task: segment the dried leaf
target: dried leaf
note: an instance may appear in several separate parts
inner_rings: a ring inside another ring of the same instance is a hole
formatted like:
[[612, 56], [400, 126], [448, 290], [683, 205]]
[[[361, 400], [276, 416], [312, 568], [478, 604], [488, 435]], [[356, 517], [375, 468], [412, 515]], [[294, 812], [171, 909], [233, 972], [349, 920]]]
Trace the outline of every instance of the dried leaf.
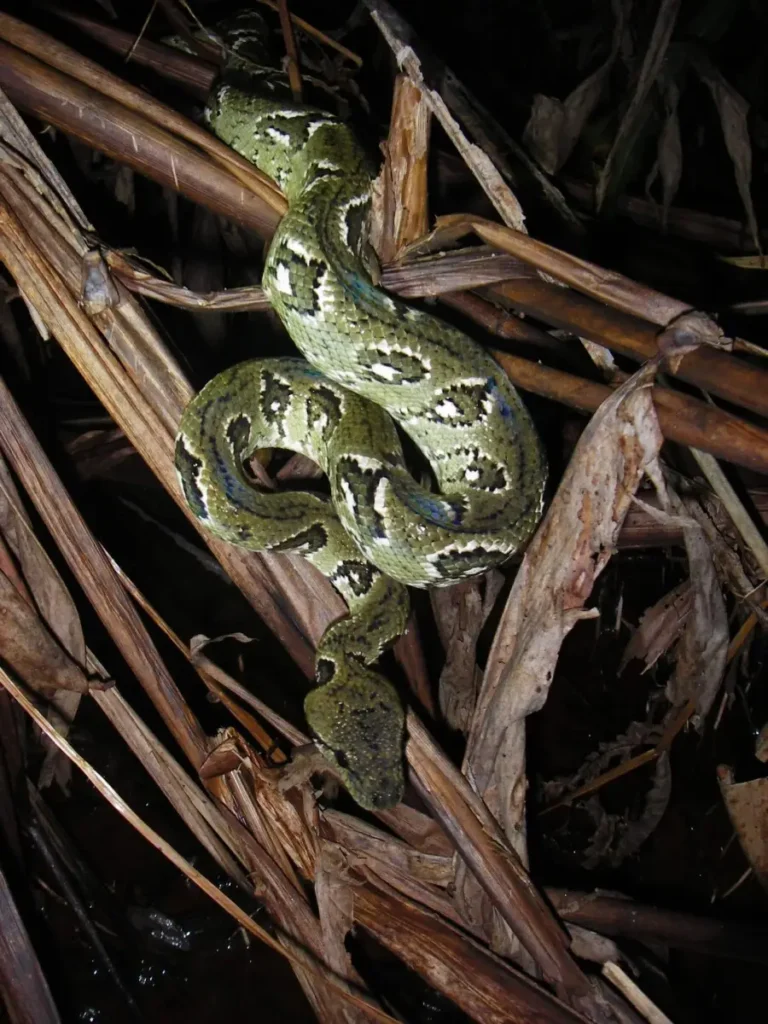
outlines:
[[240, 643], [247, 644], [254, 642], [254, 638], [247, 635], [241, 632], [232, 632], [234, 633], [225, 634], [212, 638], [202, 634], [198, 634], [192, 637], [190, 641], [190, 653], [193, 658], [200, 653], [210, 644], [221, 642], [228, 639], [233, 639]]
[[751, 271], [764, 271], [768, 270], [768, 261], [763, 253], [758, 255], [740, 256], [732, 256], [718, 255], [718, 259], [722, 262], [741, 269]]
[[581, 858], [581, 866], [590, 871], [606, 863], [614, 868], [620, 866], [626, 859], [634, 854], [657, 827], [667, 808], [671, 792], [671, 772], [668, 754], [663, 753], [653, 765], [654, 776], [652, 785], [646, 796], [641, 814], [635, 818], [607, 812], [597, 795], [590, 796], [582, 805], [594, 822], [597, 830]]
[[467, 731], [474, 709], [476, 696], [480, 681], [476, 658], [477, 641], [485, 619], [480, 583], [476, 581], [468, 581], [449, 588], [432, 590], [430, 598], [445, 651], [445, 662], [439, 679], [439, 694], [440, 708], [445, 719], [452, 728]]
[[664, 92], [665, 110], [666, 115], [664, 124], [657, 143], [657, 166], [662, 182], [662, 226], [666, 232], [670, 207], [679, 187], [682, 171], [682, 148], [678, 110], [680, 92], [675, 82], [670, 80]]
[[692, 607], [693, 597], [689, 580], [685, 581], [663, 597], [643, 614], [638, 627], [628, 643], [621, 660], [618, 671], [620, 675], [631, 659], [639, 659], [645, 661], [644, 673], [649, 670], [674, 644], [681, 634]]
[[538, 94], [534, 98], [531, 114], [524, 132], [523, 142], [545, 171], [554, 175], [566, 162], [578, 140], [588, 119], [598, 102], [602, 93], [605, 80], [617, 56], [621, 27], [621, 18], [616, 25], [611, 52], [606, 61], [574, 89], [564, 101]]
[[590, 871], [608, 859], [610, 851], [615, 839], [616, 829], [619, 820], [618, 816], [607, 813], [598, 797], [593, 795], [583, 802], [583, 808], [593, 823], [594, 832], [589, 844], [583, 854], [581, 860], [581, 865]]
[[689, 309], [680, 315], [673, 318], [657, 336], [656, 341], [659, 351], [664, 354], [671, 372], [677, 373], [683, 357], [688, 353], [694, 351], [701, 345], [726, 349], [732, 347], [732, 339], [726, 338], [721, 327], [704, 312]]
[[710, 547], [705, 532], [696, 520], [687, 514], [680, 498], [670, 489], [665, 501], [675, 514], [656, 509], [643, 503], [643, 507], [655, 518], [664, 523], [681, 527], [688, 557], [690, 580], [692, 591], [692, 607], [676, 651], [675, 673], [667, 685], [666, 694], [671, 703], [678, 706], [689, 700], [694, 701], [699, 725], [707, 713], [721, 684], [726, 666], [729, 637], [726, 610]]
[[718, 112], [727, 150], [733, 164], [737, 187], [744, 207], [753, 243], [761, 255], [762, 251], [758, 225], [751, 194], [752, 152], [747, 121], [749, 104], [728, 82], [705, 54], [698, 51], [693, 54], [692, 62], [701, 79], [709, 89]]
[[73, 600], [61, 577], [34, 532], [30, 521], [4, 459], [0, 456], [0, 532], [15, 555], [25, 582], [39, 611], [48, 627], [70, 656], [79, 664], [85, 665], [86, 660], [85, 642], [78, 612]]
[[[616, 866], [635, 852], [657, 826], [667, 807], [671, 790], [671, 774], [667, 753], [663, 752], [656, 758], [634, 753], [641, 746], [651, 746], [658, 750], [670, 721], [674, 720], [676, 713], [673, 707], [662, 723], [646, 722], [632, 722], [626, 732], [612, 740], [600, 744], [598, 750], [590, 754], [571, 777], [548, 780], [542, 787], [548, 801], [557, 802], [565, 795], [569, 803], [580, 800], [580, 805], [593, 821], [596, 830], [582, 857], [581, 865], [591, 870], [603, 862]], [[606, 784], [627, 771], [655, 760], [654, 779], [640, 816], [631, 818], [625, 814], [608, 813], [597, 792]]]
[[511, 592], [489, 657], [481, 696], [473, 724], [467, 759], [467, 772], [512, 839], [523, 820], [524, 778], [524, 718], [544, 704], [563, 639], [579, 620], [594, 614], [584, 608], [595, 580], [611, 556], [622, 523], [644, 472], [658, 477], [657, 457], [662, 441], [650, 394], [655, 365], [647, 364], [604, 402], [582, 435], [555, 498], [528, 549]]
[[652, 785], [646, 797], [641, 815], [636, 819], [627, 822], [621, 831], [621, 837], [611, 857], [611, 866], [617, 866], [637, 851], [642, 844], [656, 829], [667, 809], [671, 793], [672, 776], [669, 755], [665, 752], [659, 757], [654, 766], [654, 777]]
[[693, 593], [693, 608], [677, 650], [677, 662], [674, 675], [667, 686], [667, 696], [673, 704], [681, 704], [690, 698], [695, 701], [698, 716], [703, 720], [710, 708], [720, 687], [725, 669], [729, 637], [726, 612], [720, 585], [715, 571], [710, 549], [703, 531], [698, 524], [684, 527], [684, 536], [688, 556]]
[[59, 688], [82, 693], [88, 692], [89, 687], [83, 671], [65, 653], [43, 624], [37, 613], [4, 573], [0, 571], [0, 656], [27, 684], [32, 689], [46, 697], [51, 697]]
[[616, 190], [635, 143], [644, 115], [647, 99], [657, 79], [666, 56], [681, 4], [681, 0], [661, 0], [653, 30], [631, 101], [621, 123], [612, 147], [598, 181], [596, 191], [596, 201], [598, 209], [603, 205], [609, 190]]
[[523, 132], [523, 143], [533, 157], [547, 174], [554, 174], [562, 164], [560, 157], [565, 116], [563, 103], [558, 99], [537, 93], [533, 98], [530, 116]]
[[240, 767], [243, 759], [238, 747], [236, 740], [229, 736], [225, 736], [221, 741], [216, 744], [198, 769], [199, 774], [201, 779], [211, 779], [223, 775]]
[[[35, 533], [4, 459], [0, 458], [0, 534], [8, 541], [24, 579], [13, 577], [18, 592], [29, 599], [66, 652], [77, 665], [85, 665], [87, 653], [79, 613], [62, 579]], [[82, 690], [62, 689], [51, 692], [45, 713], [48, 719], [61, 735], [66, 736], [79, 708]], [[63, 792], [67, 791], [71, 775], [71, 763], [43, 735], [42, 742], [46, 752], [38, 777], [38, 786], [41, 790], [57, 780]]]
[[734, 783], [732, 769], [724, 765], [718, 767], [718, 780], [722, 797], [735, 831], [746, 856], [756, 876], [764, 888], [768, 889], [768, 778], [759, 778], [743, 783]]

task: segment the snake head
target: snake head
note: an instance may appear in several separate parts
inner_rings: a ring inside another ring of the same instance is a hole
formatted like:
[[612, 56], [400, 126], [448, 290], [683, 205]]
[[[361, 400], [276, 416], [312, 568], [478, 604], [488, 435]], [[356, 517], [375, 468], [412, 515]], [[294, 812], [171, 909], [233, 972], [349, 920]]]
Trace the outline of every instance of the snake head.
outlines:
[[366, 669], [354, 659], [345, 659], [330, 681], [310, 691], [304, 703], [306, 718], [320, 751], [330, 763], [356, 803], [365, 809], [375, 811], [393, 807], [402, 800], [404, 785], [403, 762], [404, 712], [394, 687], [381, 676]]

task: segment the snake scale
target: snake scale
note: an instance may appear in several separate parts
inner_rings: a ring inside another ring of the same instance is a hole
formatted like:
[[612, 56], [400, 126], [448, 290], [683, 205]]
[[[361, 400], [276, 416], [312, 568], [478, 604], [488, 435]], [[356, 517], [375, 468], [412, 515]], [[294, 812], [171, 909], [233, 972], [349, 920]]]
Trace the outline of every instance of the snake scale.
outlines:
[[[409, 608], [407, 587], [446, 586], [501, 564], [527, 541], [541, 514], [546, 469], [540, 441], [521, 399], [499, 366], [478, 344], [451, 326], [386, 294], [373, 284], [366, 239], [372, 180], [370, 164], [348, 125], [334, 115], [292, 102], [266, 51], [263, 23], [252, 18], [229, 27], [227, 63], [210, 97], [206, 115], [210, 127], [226, 143], [278, 182], [290, 205], [270, 245], [263, 272], [263, 289], [303, 358], [274, 358], [249, 361], [226, 370], [209, 382], [184, 410], [176, 445], [176, 468], [190, 509], [206, 527], [229, 542], [256, 551], [300, 553], [328, 578], [346, 602], [350, 614], [328, 627], [317, 648], [316, 685], [305, 700], [305, 715], [317, 744], [358, 804], [370, 810], [393, 806], [402, 798], [404, 713], [394, 686], [370, 667], [405, 629]], [[274, 447], [301, 453], [318, 463], [329, 480], [330, 496], [306, 492], [264, 492], [247, 473], [245, 463], [256, 450]], [[407, 469], [396, 424], [415, 442], [432, 468], [438, 492], [421, 485]]]

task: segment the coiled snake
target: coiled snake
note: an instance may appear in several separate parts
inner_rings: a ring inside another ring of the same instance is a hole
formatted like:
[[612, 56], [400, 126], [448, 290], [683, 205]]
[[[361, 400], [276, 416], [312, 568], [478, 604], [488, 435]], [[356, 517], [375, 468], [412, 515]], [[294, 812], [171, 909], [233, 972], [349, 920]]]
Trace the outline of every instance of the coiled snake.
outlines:
[[[328, 578], [349, 606], [349, 615], [330, 626], [317, 646], [316, 686], [306, 698], [305, 713], [314, 737], [355, 800], [369, 810], [399, 803], [403, 790], [403, 710], [393, 685], [368, 667], [405, 629], [409, 605], [407, 587], [445, 586], [505, 562], [529, 537], [541, 514], [545, 465], [540, 442], [524, 405], [502, 370], [474, 340], [425, 312], [406, 305], [373, 286], [366, 249], [366, 223], [370, 205], [371, 169], [349, 127], [336, 116], [286, 100], [271, 63], [254, 48], [250, 22], [248, 33], [237, 30], [228, 37], [231, 57], [208, 103], [207, 118], [216, 135], [278, 182], [290, 205], [271, 243], [263, 272], [263, 289], [303, 357], [242, 362], [213, 378], [185, 409], [177, 438], [176, 467], [192, 512], [218, 536], [251, 550], [301, 553]], [[319, 464], [329, 479], [330, 498], [307, 492], [264, 493], [243, 468], [254, 451], [272, 446], [302, 453]], [[419, 484], [407, 469], [395, 423], [415, 442], [430, 464], [440, 493]]]

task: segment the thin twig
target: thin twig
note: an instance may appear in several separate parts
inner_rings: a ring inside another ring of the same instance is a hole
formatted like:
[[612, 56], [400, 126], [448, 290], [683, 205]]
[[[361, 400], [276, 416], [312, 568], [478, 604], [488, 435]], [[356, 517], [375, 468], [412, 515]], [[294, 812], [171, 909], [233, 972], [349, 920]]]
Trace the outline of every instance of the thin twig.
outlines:
[[298, 103], [302, 102], [302, 84], [299, 63], [298, 52], [292, 26], [287, 0], [278, 0], [278, 9], [281, 28], [286, 51], [286, 59], [289, 81], [294, 101]]
[[651, 1024], [672, 1024], [671, 1020], [650, 1000], [618, 964], [612, 961], [603, 964], [602, 973], [629, 1001], [642, 1016]]

